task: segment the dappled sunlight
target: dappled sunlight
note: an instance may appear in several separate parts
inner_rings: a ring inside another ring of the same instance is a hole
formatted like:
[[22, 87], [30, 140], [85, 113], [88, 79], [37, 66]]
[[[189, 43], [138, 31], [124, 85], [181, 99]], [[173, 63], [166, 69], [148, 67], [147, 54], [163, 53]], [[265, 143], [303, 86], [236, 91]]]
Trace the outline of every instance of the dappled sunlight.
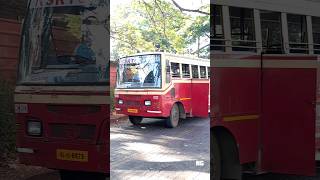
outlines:
[[129, 122], [124, 123], [120, 126], [111, 128], [111, 154], [110, 158], [111, 162], [111, 175], [112, 179], [168, 179], [199, 179], [209, 179], [210, 157], [209, 153], [210, 149], [209, 144], [209, 119], [188, 119], [182, 122], [177, 128], [171, 129], [165, 128], [162, 120], [152, 119], [145, 119], [141, 125], [133, 126]]
[[118, 135], [118, 133], [116, 134], [114, 133], [110, 135], [110, 139], [111, 141], [114, 140], [119, 140], [123, 139], [130, 140], [139, 140], [142, 139], [138, 136], [133, 134], [123, 134], [119, 133]]
[[134, 151], [139, 152], [140, 158], [134, 157], [138, 160], [143, 160], [151, 162], [170, 162], [183, 160], [190, 159], [190, 157], [183, 155], [179, 152], [175, 151], [172, 150], [167, 147], [161, 145], [145, 143], [138, 143], [134, 142], [132, 143], [125, 143], [123, 144], [127, 146], [123, 149], [130, 151]]
[[[151, 170], [147, 171], [143, 170], [137, 170], [131, 171], [119, 170], [116, 175], [111, 172], [111, 176], [115, 179], [138, 180], [136, 179], [143, 180], [150, 180], [150, 176], [151, 178], [155, 172]], [[193, 180], [196, 179], [192, 176], [190, 176], [190, 173], [195, 173], [191, 171], [176, 172], [174, 171], [160, 171], [155, 173], [157, 173], [157, 180], [169, 180], [173, 179], [178, 180]], [[205, 172], [198, 172], [197, 175], [197, 179], [204, 180], [208, 179], [210, 178], [210, 174]]]

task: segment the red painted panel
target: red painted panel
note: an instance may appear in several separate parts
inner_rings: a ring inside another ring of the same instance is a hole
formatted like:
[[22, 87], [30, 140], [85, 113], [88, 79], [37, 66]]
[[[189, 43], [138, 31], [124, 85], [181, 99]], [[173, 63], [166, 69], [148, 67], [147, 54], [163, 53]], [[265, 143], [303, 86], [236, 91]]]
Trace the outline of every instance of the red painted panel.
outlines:
[[[192, 94], [192, 85], [189, 83], [176, 83], [174, 87], [175, 87], [175, 99], [176, 99], [182, 103], [185, 109], [186, 113], [189, 113], [193, 110], [194, 106], [193, 108], [191, 101], [192, 103], [192, 97], [193, 99], [191, 92]], [[185, 99], [186, 98], [188, 99]], [[171, 106], [172, 108], [172, 105]]]
[[191, 87], [192, 99], [192, 115], [198, 117], [208, 117], [208, 107], [209, 101], [208, 97], [209, 93], [209, 83], [192, 83]]
[[[223, 117], [234, 116], [256, 115], [260, 115], [260, 100], [261, 72], [260, 68], [247, 68], [243, 67], [239, 68], [233, 67], [214, 67], [210, 69], [212, 73], [211, 80], [211, 126], [223, 126], [233, 135], [238, 146], [240, 163], [256, 162], [258, 158], [259, 138], [259, 125], [260, 119], [242, 120], [227, 122], [223, 121]], [[214, 57], [223, 60], [236, 59], [240, 60], [243, 59], [245, 60], [260, 61], [260, 57], [256, 56], [249, 57], [242, 55], [219, 54], [221, 55], [214, 55]]]
[[263, 74], [262, 125], [263, 154], [262, 165], [263, 169], [271, 172], [306, 175], [315, 175], [315, 107], [314, 103], [316, 99], [316, 69], [285, 69], [264, 69]]
[[[34, 154], [30, 154], [20, 153], [19, 156], [21, 162], [26, 164], [42, 166], [50, 168], [83, 171], [88, 171], [109, 173], [109, 119], [110, 109], [109, 105], [103, 105], [98, 109], [89, 105], [59, 105], [51, 108], [46, 104], [28, 104], [28, 109], [29, 113], [25, 114], [16, 114], [16, 120], [18, 124], [20, 124], [17, 130], [17, 147], [31, 148], [36, 150]], [[89, 152], [89, 162], [74, 162], [57, 160], [56, 155], [56, 149], [79, 150]], [[26, 123], [28, 119], [36, 119], [42, 121], [43, 127], [43, 136], [34, 138], [27, 135], [26, 132]], [[79, 128], [74, 128], [80, 126], [94, 126], [93, 139], [82, 139], [79, 135]], [[64, 136], [53, 136], [52, 127], [56, 124], [71, 128], [67, 131], [58, 132]], [[76, 113], [76, 111], [81, 109], [82, 113]], [[73, 113], [69, 113], [71, 108]]]
[[239, 145], [239, 153], [240, 163], [256, 162], [258, 158], [259, 136], [259, 119], [232, 121], [229, 122], [223, 121], [223, 117], [249, 115], [260, 115], [260, 68], [212, 68], [213, 76], [211, 79], [211, 107], [212, 119], [211, 126], [223, 126], [228, 129], [235, 139], [237, 144]]
[[212, 103], [213, 105], [211, 109], [214, 115], [218, 117], [234, 115], [255, 114], [259, 114], [260, 110], [260, 103], [259, 99], [260, 95], [260, 69], [256, 68], [213, 68], [214, 76], [212, 84], [212, 90]]

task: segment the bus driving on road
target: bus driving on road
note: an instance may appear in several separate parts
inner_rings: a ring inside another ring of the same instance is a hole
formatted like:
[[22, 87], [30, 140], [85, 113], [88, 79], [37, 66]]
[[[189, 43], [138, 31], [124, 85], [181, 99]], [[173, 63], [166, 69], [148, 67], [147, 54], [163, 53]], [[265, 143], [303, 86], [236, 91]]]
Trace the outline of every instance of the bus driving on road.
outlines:
[[173, 128], [177, 126], [180, 119], [184, 119], [188, 117], [208, 117], [209, 81], [210, 74], [209, 69], [210, 64], [208, 59], [195, 58], [160, 52], [153, 53], [143, 53], [130, 56], [119, 59], [118, 65], [117, 82], [117, 86], [115, 90], [115, 95], [116, 103], [115, 108], [117, 113], [128, 115], [131, 123], [135, 125], [140, 123], [145, 118], [165, 118], [167, 127]]
[[109, 83], [109, 26], [109, 1], [101, 0], [80, 1], [80, 0], [61, 1], [29, 0], [28, 9], [22, 30], [18, 79], [15, 91], [15, 107], [17, 130], [17, 141], [16, 146], [20, 162], [24, 164], [44, 167], [59, 170], [61, 179], [103, 179], [109, 172], [109, 118], [110, 114]]
[[319, 85], [320, 23], [319, 2], [308, 0], [245, 0], [241, 1], [235, 0], [216, 0], [211, 2], [211, 71], [215, 73], [210, 82], [215, 85], [211, 87], [211, 146], [211, 175], [213, 180], [228, 179], [242, 179], [242, 173], [260, 174], [264, 172], [312, 176], [316, 175], [316, 161], [320, 160], [320, 93]]

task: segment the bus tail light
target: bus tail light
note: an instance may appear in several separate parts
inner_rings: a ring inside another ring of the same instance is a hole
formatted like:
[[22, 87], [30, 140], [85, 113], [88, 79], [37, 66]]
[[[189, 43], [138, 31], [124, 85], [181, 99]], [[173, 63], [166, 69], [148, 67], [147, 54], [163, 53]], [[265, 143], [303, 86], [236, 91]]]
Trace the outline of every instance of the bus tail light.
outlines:
[[151, 101], [149, 100], [147, 100], [143, 103], [147, 106], [151, 106]]
[[42, 125], [40, 121], [30, 120], [27, 123], [27, 131], [28, 135], [33, 136], [41, 136], [42, 132]]

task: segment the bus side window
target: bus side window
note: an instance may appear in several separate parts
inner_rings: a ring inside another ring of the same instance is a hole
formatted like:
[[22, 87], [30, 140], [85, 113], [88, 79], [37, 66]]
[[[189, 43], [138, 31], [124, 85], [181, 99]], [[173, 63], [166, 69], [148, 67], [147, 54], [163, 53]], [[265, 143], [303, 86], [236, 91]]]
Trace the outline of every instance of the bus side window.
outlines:
[[182, 64], [182, 77], [185, 78], [190, 78], [190, 68], [189, 64]]
[[207, 67], [208, 77], [209, 79], [210, 77], [210, 67]]
[[288, 24], [289, 41], [290, 53], [308, 53], [308, 44], [307, 27], [306, 16], [300, 15], [291, 14], [287, 14]]
[[261, 23], [262, 43], [263, 48], [265, 53], [272, 54], [279, 54], [283, 53], [282, 35], [281, 26], [281, 13], [277, 12], [269, 11], [260, 11]]
[[192, 65], [192, 78], [199, 78], [199, 74], [198, 67], [197, 65]]
[[320, 17], [312, 17], [312, 22], [313, 36], [314, 50], [314, 54], [320, 54]]
[[255, 33], [254, 18], [253, 9], [243, 8], [233, 7], [229, 7], [230, 15], [231, 32], [232, 44], [232, 50], [235, 51], [256, 51]]
[[206, 69], [206, 67], [204, 66], [200, 66], [200, 78], [205, 78], [203, 79], [207, 78]]
[[176, 77], [180, 78], [181, 77], [180, 72], [180, 68], [179, 63], [175, 63], [171, 62], [171, 65], [172, 77]]
[[171, 71], [169, 61], [170, 60], [166, 60], [166, 83], [170, 83], [171, 81]]

